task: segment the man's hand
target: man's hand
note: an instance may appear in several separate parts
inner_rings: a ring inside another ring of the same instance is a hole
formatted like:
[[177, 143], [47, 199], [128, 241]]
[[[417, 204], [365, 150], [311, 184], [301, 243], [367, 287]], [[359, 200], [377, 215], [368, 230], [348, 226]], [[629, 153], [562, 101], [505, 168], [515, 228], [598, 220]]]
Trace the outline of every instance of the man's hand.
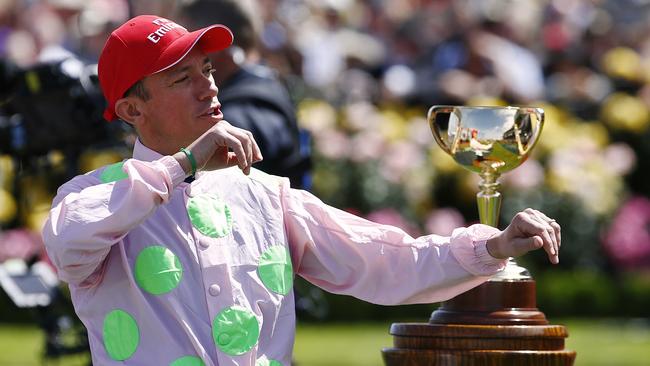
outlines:
[[[263, 160], [261, 152], [251, 133], [249, 131], [239, 128], [233, 126], [223, 119], [208, 130], [187, 147], [196, 160], [197, 170], [214, 170], [233, 166], [237, 165], [244, 173], [248, 175], [253, 163]], [[189, 162], [182, 152], [173, 155], [179, 161], [186, 171], [188, 171]]]
[[499, 234], [487, 241], [487, 248], [489, 253], [496, 258], [500, 258], [517, 257], [526, 253], [543, 247], [546, 252], [551, 263], [555, 264], [559, 263], [559, 250], [561, 243], [560, 225], [554, 220], [548, 217], [539, 211], [529, 208], [516, 214], [507, 228]]

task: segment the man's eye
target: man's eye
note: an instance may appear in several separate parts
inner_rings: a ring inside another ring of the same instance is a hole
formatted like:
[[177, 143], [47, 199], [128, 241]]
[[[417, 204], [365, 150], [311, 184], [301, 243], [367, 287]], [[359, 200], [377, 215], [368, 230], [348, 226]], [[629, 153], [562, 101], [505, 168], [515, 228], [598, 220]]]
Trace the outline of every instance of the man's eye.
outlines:
[[216, 70], [214, 68], [211, 68], [207, 69], [204, 71], [206, 75], [208, 75], [213, 74]]
[[174, 84], [179, 84], [183, 82], [188, 79], [188, 76], [184, 76], [184, 77], [175, 81], [174, 80]]

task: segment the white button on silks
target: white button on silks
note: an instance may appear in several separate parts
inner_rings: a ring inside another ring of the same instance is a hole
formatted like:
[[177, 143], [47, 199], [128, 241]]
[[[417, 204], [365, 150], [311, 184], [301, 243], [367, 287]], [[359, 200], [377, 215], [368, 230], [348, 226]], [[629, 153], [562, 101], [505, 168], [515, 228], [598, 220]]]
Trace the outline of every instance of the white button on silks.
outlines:
[[204, 249], [208, 248], [210, 245], [210, 243], [208, 241], [204, 240], [200, 240], [199, 243], [200, 247]]
[[209, 291], [210, 295], [215, 296], [219, 295], [220, 291], [220, 286], [216, 284], [212, 284], [209, 288]]

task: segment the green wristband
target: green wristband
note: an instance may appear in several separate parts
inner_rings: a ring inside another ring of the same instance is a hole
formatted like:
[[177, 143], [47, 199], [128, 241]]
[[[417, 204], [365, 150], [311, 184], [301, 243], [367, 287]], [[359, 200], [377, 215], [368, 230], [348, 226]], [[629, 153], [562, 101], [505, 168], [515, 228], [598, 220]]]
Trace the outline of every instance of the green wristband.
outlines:
[[185, 148], [180, 148], [180, 151], [184, 153], [187, 157], [190, 162], [192, 171], [190, 176], [194, 176], [196, 172], [197, 168], [197, 164], [195, 159], [191, 152]]

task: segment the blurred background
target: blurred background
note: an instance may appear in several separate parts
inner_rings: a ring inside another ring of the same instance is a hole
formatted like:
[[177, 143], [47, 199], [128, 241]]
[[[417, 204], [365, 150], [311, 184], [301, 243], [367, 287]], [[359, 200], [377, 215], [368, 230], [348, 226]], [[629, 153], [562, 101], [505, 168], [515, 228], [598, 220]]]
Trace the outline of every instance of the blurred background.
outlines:
[[[562, 224], [561, 264], [551, 267], [542, 253], [534, 253], [517, 261], [529, 269], [537, 282], [539, 307], [554, 324], [567, 324], [569, 331], [568, 347], [578, 351], [577, 365], [650, 365], [650, 74], [650, 0], [260, 0], [255, 2], [259, 35], [259, 60], [276, 71], [295, 103], [299, 126], [310, 139], [302, 146], [312, 152], [312, 167], [306, 187], [326, 202], [375, 221], [396, 225], [413, 235], [434, 234], [449, 235], [453, 228], [478, 222], [475, 199], [479, 177], [462, 169], [435, 144], [425, 118], [428, 107], [438, 104], [471, 105], [526, 105], [544, 108], [547, 122], [532, 156], [517, 169], [502, 176], [502, 227], [515, 212], [531, 206], [543, 211]], [[96, 59], [110, 31], [129, 18], [141, 14], [155, 14], [175, 19], [180, 8], [191, 0], [0, 0], [0, 277], [24, 278], [26, 292], [47, 296], [22, 301], [4, 283], [0, 296], [0, 365], [36, 365], [58, 360], [63, 365], [86, 364], [84, 333], [70, 306], [66, 287], [55, 282], [34, 285], [24, 273], [48, 262], [39, 234], [57, 187], [71, 177], [129, 157], [134, 135], [118, 123], [102, 122], [103, 102], [96, 78]], [[298, 281], [300, 326], [296, 343], [297, 365], [381, 365], [380, 348], [391, 344], [388, 326], [395, 321], [426, 321], [436, 305], [383, 307], [325, 293]], [[327, 353], [314, 350], [325, 346]]]

